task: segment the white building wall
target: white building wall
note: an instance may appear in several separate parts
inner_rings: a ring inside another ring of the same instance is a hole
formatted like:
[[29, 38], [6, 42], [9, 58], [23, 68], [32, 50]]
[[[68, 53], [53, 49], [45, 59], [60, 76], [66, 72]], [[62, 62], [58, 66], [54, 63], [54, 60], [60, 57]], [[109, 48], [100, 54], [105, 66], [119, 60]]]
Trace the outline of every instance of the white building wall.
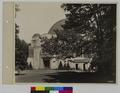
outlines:
[[[43, 58], [41, 57], [41, 53], [39, 55], [39, 68], [41, 69], [45, 69], [44, 62], [43, 63]], [[41, 52], [41, 50], [39, 51]]]
[[83, 70], [83, 63], [79, 63], [78, 67], [82, 72]]
[[76, 67], [75, 68], [75, 63], [71, 62], [69, 62], [70, 67], [71, 69], [75, 69]]
[[33, 67], [33, 57], [28, 57], [27, 60], [28, 65], [30, 65], [30, 63], [31, 63]]
[[86, 69], [88, 70], [90, 66], [90, 63], [86, 64]]
[[39, 59], [40, 49], [38, 48], [34, 48], [34, 52], [33, 65], [33, 69], [39, 69], [40, 67], [39, 61], [40, 57]]
[[50, 60], [50, 69], [58, 69], [60, 62], [55, 58], [54, 58]]
[[34, 50], [33, 65], [33, 69], [44, 69], [44, 65], [43, 60], [40, 53], [41, 49], [40, 47], [35, 47]]
[[[77, 63], [69, 62], [70, 68], [72, 69], [76, 69], [76, 64], [78, 64], [78, 66], [79, 70], [83, 71], [84, 69], [83, 64], [84, 66], [84, 63]], [[88, 70], [90, 66], [90, 63], [89, 63], [85, 64], [85, 66], [86, 70]]]

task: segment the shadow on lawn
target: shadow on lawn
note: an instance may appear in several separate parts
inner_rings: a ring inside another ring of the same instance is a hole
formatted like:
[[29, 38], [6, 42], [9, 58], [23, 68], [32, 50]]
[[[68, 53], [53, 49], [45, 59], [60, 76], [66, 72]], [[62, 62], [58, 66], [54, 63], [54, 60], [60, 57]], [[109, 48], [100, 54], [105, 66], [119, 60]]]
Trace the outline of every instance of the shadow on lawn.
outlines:
[[85, 73], [71, 72], [59, 72], [56, 74], [50, 75], [46, 75], [49, 76], [53, 79], [44, 79], [45, 82], [54, 83], [58, 83], [56, 82], [60, 83], [58, 82], [63, 83], [115, 83], [115, 76], [111, 76], [106, 74], [100, 73], [87, 73], [89, 72]]

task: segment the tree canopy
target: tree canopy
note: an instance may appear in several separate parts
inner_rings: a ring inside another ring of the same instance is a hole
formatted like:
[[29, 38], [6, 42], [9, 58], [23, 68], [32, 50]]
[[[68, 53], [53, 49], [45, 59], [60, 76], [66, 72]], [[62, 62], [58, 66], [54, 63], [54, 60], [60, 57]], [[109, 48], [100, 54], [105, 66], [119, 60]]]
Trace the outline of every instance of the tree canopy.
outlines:
[[[53, 51], [52, 54], [58, 54], [63, 56], [72, 55], [73, 55], [74, 52], [77, 56], [86, 55], [90, 55], [90, 57], [93, 57], [94, 64], [97, 64], [101, 70], [106, 70], [106, 72], [115, 72], [116, 46], [116, 4], [62, 4], [62, 9], [64, 9], [66, 17], [64, 26], [62, 24], [63, 29], [62, 31], [58, 30], [55, 30], [56, 34], [57, 34], [57, 38], [55, 38], [49, 41], [49, 45], [48, 43], [47, 48], [49, 48], [49, 51]], [[52, 44], [50, 44], [51, 41]]]
[[[15, 65], [16, 69], [21, 69], [21, 70], [25, 69], [28, 65], [27, 63], [28, 51], [28, 43], [27, 43], [23, 40], [19, 38], [20, 29], [18, 24], [15, 23]], [[15, 7], [15, 11], [17, 12], [20, 11], [19, 7], [16, 3]]]
[[[69, 35], [65, 38], [71, 38], [70, 42], [74, 48], [73, 49], [84, 54], [92, 54], [95, 56], [96, 60], [97, 61], [95, 61], [97, 65], [101, 65], [99, 67], [103, 70], [109, 71], [114, 68], [114, 72], [115, 71], [115, 67], [116, 45], [116, 5], [114, 4], [63, 4], [61, 7], [65, 10], [66, 14], [66, 22], [64, 26], [63, 24], [64, 32], [65, 33], [66, 33]], [[82, 49], [80, 52], [79, 50], [82, 48]], [[74, 40], [72, 40], [73, 38]], [[73, 41], [75, 40], [75, 42]], [[78, 52], [77, 54], [79, 54]], [[110, 70], [107, 70], [108, 69]]]

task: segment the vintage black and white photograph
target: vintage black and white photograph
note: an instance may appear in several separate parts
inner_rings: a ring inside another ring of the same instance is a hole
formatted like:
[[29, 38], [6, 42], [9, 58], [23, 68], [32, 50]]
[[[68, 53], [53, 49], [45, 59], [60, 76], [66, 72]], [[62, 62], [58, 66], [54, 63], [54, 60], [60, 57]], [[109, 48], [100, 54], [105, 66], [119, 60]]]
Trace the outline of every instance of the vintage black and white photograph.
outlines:
[[46, 2], [16, 2], [15, 5], [15, 19], [14, 17], [15, 23], [15, 82], [18, 83], [116, 83], [116, 4], [101, 4], [97, 3], [93, 4], [75, 3], [60, 3], [50, 2], [52, 3]]

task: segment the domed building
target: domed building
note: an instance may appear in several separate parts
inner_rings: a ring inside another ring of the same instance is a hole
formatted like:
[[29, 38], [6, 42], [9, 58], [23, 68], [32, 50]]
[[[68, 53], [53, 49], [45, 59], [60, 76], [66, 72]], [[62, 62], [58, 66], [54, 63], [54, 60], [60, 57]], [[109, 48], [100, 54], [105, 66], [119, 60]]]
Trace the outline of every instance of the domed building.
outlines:
[[65, 19], [63, 19], [59, 21], [54, 24], [53, 25], [49, 31], [48, 34], [56, 34], [55, 30], [60, 30], [58, 31], [63, 30], [62, 25], [66, 24], [65, 23]]
[[[55, 30], [63, 30], [62, 26], [65, 22], [65, 19], [63, 19], [57, 22], [52, 26], [48, 32], [48, 33], [43, 34], [41, 35], [38, 33], [34, 34], [32, 37], [31, 43], [29, 47], [29, 51], [28, 64], [32, 64], [33, 69], [44, 69], [49, 66], [49, 63], [48, 63], [44, 61], [47, 61], [43, 59], [46, 59], [45, 56], [51, 56], [49, 55], [43, 54], [41, 50], [42, 50], [41, 47], [41, 42], [42, 44], [41, 39], [44, 38], [48, 38], [49, 39], [53, 37], [57, 37], [56, 32], [55, 34]], [[47, 63], [47, 65], [45, 64]]]
[[[63, 20], [65, 19], [61, 20], [55, 23], [48, 32], [48, 33], [43, 34], [41, 35], [38, 33], [34, 34], [32, 37], [31, 43], [29, 47], [29, 54], [28, 61], [29, 65], [31, 62], [33, 69], [61, 69], [59, 68], [64, 69], [78, 70], [81, 71], [88, 71], [90, 67], [91, 61], [92, 59], [91, 58], [83, 57], [72, 57], [64, 59], [60, 59], [60, 57], [58, 60], [58, 56], [60, 55], [50, 55], [46, 53], [42, 53], [42, 49], [41, 44], [45, 42], [42, 41], [43, 38], [47, 38], [49, 39], [53, 37], [55, 37], [53, 38], [57, 37], [56, 32], [54, 31], [59, 31], [57, 30], [61, 31], [63, 30], [62, 25], [66, 24], [65, 23], [65, 20]], [[61, 63], [61, 68], [60, 66]]]
[[53, 37], [57, 37], [56, 32], [54, 32], [58, 30], [61, 31], [63, 30], [62, 25], [66, 24], [65, 23], [65, 19], [63, 19], [59, 21], [54, 24], [53, 25], [48, 32], [49, 33], [45, 33], [41, 35], [41, 38], [43, 38], [47, 37], [49, 39]]

